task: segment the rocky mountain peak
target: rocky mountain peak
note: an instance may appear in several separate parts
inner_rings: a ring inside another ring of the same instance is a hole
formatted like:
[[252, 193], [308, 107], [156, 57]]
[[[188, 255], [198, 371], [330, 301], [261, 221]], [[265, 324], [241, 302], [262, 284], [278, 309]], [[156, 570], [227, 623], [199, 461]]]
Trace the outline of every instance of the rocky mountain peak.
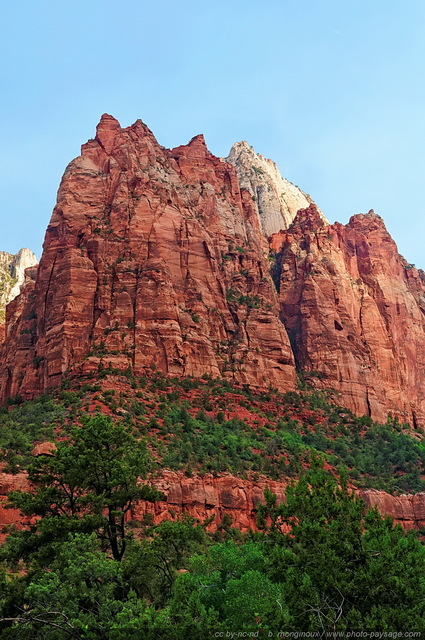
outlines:
[[0, 304], [3, 308], [17, 296], [25, 279], [25, 270], [29, 267], [35, 266], [37, 263], [36, 255], [29, 249], [23, 248], [16, 254], [10, 254], [6, 252], [0, 252]]
[[[244, 140], [233, 145], [226, 160], [235, 166], [241, 188], [247, 189], [253, 198], [262, 229], [267, 238], [273, 234], [288, 228], [295, 217], [299, 209], [307, 209], [312, 202], [311, 197], [289, 181], [282, 177], [275, 162], [259, 154]], [[318, 210], [324, 221], [327, 222], [319, 208]]]
[[[97, 128], [96, 138], [83, 145], [81, 155], [68, 165], [59, 188], [57, 202], [46, 233], [43, 253], [32, 290], [8, 310], [8, 340], [0, 359], [4, 364], [1, 385], [3, 398], [20, 392], [26, 398], [58, 384], [64, 375], [106, 367], [143, 372], [153, 368], [174, 376], [220, 376], [263, 387], [273, 386], [287, 391], [296, 385], [294, 361], [285, 328], [279, 317], [277, 296], [269, 269], [267, 244], [259, 226], [250, 196], [239, 188], [235, 167], [209, 153], [202, 135], [194, 137], [188, 144], [169, 150], [161, 146], [142, 122], [123, 129], [113, 117], [104, 114]], [[20, 343], [19, 359], [15, 358], [16, 344]]]
[[[234, 145], [226, 161], [208, 152], [203, 136], [195, 136], [189, 143], [170, 150], [162, 147], [142, 121], [123, 129], [113, 117], [104, 115], [97, 128], [96, 138], [83, 145], [82, 154], [68, 165], [58, 192], [58, 199], [47, 230], [40, 264], [20, 294], [7, 308], [7, 338], [0, 353], [0, 386], [2, 399], [19, 394], [27, 398], [59, 384], [64, 376], [95, 373], [103, 368], [144, 373], [153, 368], [171, 376], [222, 377], [244, 384], [287, 391], [296, 387], [296, 369], [316, 373], [315, 384], [340, 392], [342, 403], [358, 414], [385, 421], [389, 412], [412, 425], [425, 425], [425, 344], [425, 278], [401, 257], [381, 218], [372, 211], [354, 216], [347, 225], [329, 225], [318, 207], [297, 187], [282, 178], [274, 162], [259, 155], [244, 141]], [[26, 253], [22, 252], [15, 264], [25, 263]]]

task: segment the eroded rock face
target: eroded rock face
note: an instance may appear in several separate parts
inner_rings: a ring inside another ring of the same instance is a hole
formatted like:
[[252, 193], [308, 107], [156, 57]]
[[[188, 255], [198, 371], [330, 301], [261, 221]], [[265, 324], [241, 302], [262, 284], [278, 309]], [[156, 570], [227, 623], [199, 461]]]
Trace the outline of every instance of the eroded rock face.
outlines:
[[[209, 530], [215, 530], [221, 523], [225, 514], [231, 517], [232, 525], [244, 532], [256, 528], [258, 504], [264, 502], [264, 491], [267, 486], [277, 497], [277, 503], [284, 503], [287, 481], [276, 482], [262, 477], [256, 481], [237, 478], [229, 473], [218, 477], [210, 475], [187, 477], [182, 473], [163, 470], [160, 476], [152, 480], [152, 484], [165, 495], [165, 500], [154, 503], [146, 502], [137, 503], [127, 517], [140, 523], [148, 515], [155, 524], [167, 519], [174, 518], [186, 512], [201, 521], [214, 516]], [[368, 507], [377, 507], [381, 515], [388, 515], [407, 530], [425, 528], [425, 493], [410, 495], [392, 496], [382, 491], [368, 490], [358, 492]], [[30, 491], [30, 485], [24, 472], [14, 475], [0, 471], [0, 545], [4, 540], [11, 525], [21, 527], [31, 521], [23, 517], [19, 510], [6, 508], [7, 494], [12, 490]]]
[[[257, 527], [257, 509], [259, 504], [264, 502], [264, 493], [266, 486], [276, 495], [278, 504], [284, 502], [288, 480], [274, 481], [262, 477], [257, 481], [239, 479], [229, 474], [217, 477], [208, 474], [202, 477], [196, 476], [188, 478], [181, 473], [164, 470], [159, 478], [153, 481], [154, 486], [165, 494], [167, 500], [154, 503], [143, 502], [136, 505], [131, 515], [134, 520], [142, 521], [146, 513], [150, 514], [154, 522], [158, 523], [167, 518], [174, 517], [186, 512], [201, 520], [215, 516], [211, 527], [214, 531], [227, 513], [232, 519], [232, 524], [244, 532]], [[411, 494], [393, 496], [383, 491], [373, 490], [362, 490], [356, 492], [365, 502], [367, 508], [376, 507], [382, 516], [389, 516], [406, 530], [425, 528], [425, 493]]]
[[295, 217], [299, 209], [307, 208], [312, 202], [311, 197], [296, 186], [281, 176], [277, 165], [271, 160], [257, 153], [245, 140], [234, 144], [231, 149], [227, 158], [228, 162], [235, 166], [241, 188], [247, 189], [253, 198], [260, 223], [266, 237], [288, 228]]
[[34, 253], [30, 249], [23, 248], [15, 255], [4, 252], [0, 252], [0, 343], [3, 342], [5, 335], [5, 323], [6, 305], [14, 299], [19, 293], [25, 280], [25, 270], [37, 264], [37, 259]]
[[277, 254], [275, 274], [280, 290], [281, 312], [300, 368], [315, 371], [325, 378], [317, 383], [324, 387], [335, 389], [341, 393], [340, 402], [359, 415], [366, 414], [379, 421], [386, 421], [389, 412], [414, 425], [424, 425], [425, 411], [425, 276], [401, 257], [381, 218], [372, 212], [353, 216], [345, 227], [340, 224], [326, 225], [313, 204], [307, 209], [299, 212], [290, 228], [272, 237], [271, 246]]
[[[210, 154], [201, 135], [173, 151], [162, 148], [141, 120], [123, 130], [114, 118], [104, 115], [98, 125], [96, 138], [82, 146], [82, 153], [66, 169], [46, 236], [39, 268], [27, 269], [23, 293], [9, 304], [7, 312], [7, 339], [0, 354], [0, 386], [2, 399], [20, 393], [25, 399], [59, 384], [64, 374], [97, 371], [100, 367], [130, 368], [137, 374], [155, 368], [174, 376], [220, 376], [265, 388], [271, 386], [283, 391], [295, 388], [295, 365], [320, 375], [317, 385], [340, 391], [340, 404], [384, 422], [390, 412], [413, 425], [425, 424], [425, 282], [424, 275], [401, 258], [380, 217], [372, 213], [352, 217], [348, 225], [328, 225], [321, 212], [293, 184], [288, 187], [292, 199], [282, 201], [282, 180], [274, 164], [258, 155], [244, 142], [233, 146], [229, 159], [235, 166]], [[291, 221], [290, 228], [272, 235], [269, 246], [264, 234]], [[276, 258], [271, 279], [269, 249]], [[269, 209], [258, 200], [260, 191], [267, 199]], [[309, 204], [292, 219], [299, 204]]]
[[161, 476], [153, 481], [154, 486], [166, 495], [166, 500], [154, 503], [142, 502], [137, 504], [132, 511], [131, 518], [138, 521], [142, 521], [146, 514], [150, 514], [154, 522], [158, 523], [165, 519], [187, 513], [201, 521], [214, 516], [210, 529], [215, 530], [222, 520], [225, 514], [231, 517], [233, 525], [245, 532], [256, 527], [258, 503], [264, 502], [264, 490], [267, 485], [277, 496], [279, 502], [284, 501], [286, 482], [276, 482], [263, 478], [255, 482], [241, 479], [229, 474], [216, 477], [211, 475], [187, 477], [181, 473], [163, 470]]
[[19, 393], [27, 398], [59, 383], [65, 372], [95, 370], [100, 366], [131, 367], [136, 373], [154, 367], [166, 373], [179, 376], [223, 375], [245, 383], [288, 390], [295, 386], [294, 360], [284, 326], [279, 318], [277, 297], [267, 261], [268, 245], [261, 231], [251, 195], [240, 189], [234, 167], [210, 154], [201, 135], [194, 138], [188, 145], [169, 150], [162, 148], [141, 120], [123, 130], [115, 119], [105, 114], [98, 125], [96, 138], [83, 145], [81, 155], [69, 164], [62, 179], [55, 208], [45, 236], [44, 249], [35, 281], [8, 312], [8, 339], [0, 357], [2, 398]]
[[28, 519], [23, 516], [19, 509], [10, 508], [6, 507], [7, 501], [7, 497], [10, 491], [30, 491], [30, 484], [25, 472], [21, 472], [17, 474], [6, 473], [0, 468], [0, 544], [4, 543], [10, 528], [16, 527], [21, 528], [23, 524], [28, 524]]
[[425, 528], [425, 493], [409, 494], [405, 494], [398, 496], [392, 496], [382, 491], [374, 490], [368, 490], [366, 491], [361, 491], [360, 495], [368, 507], [376, 507], [381, 515], [386, 515], [392, 518], [406, 530]]

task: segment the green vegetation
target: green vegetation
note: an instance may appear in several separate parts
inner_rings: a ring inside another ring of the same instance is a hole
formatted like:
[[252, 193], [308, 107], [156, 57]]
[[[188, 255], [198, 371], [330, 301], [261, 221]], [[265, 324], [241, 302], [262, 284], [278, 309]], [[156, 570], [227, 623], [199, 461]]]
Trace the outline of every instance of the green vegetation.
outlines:
[[236, 291], [232, 289], [228, 289], [226, 296], [227, 301], [241, 306], [245, 306], [250, 309], [251, 308], [259, 308], [261, 304], [261, 298], [257, 295], [239, 295]]
[[[115, 559], [102, 546], [102, 540], [94, 533], [70, 532], [64, 540], [61, 526], [57, 538], [40, 543], [40, 552], [24, 557], [17, 542], [26, 532], [16, 533], [6, 543], [3, 555], [8, 561], [3, 571], [0, 604], [0, 633], [3, 640], [46, 638], [50, 640], [60, 640], [71, 637], [80, 640], [126, 640], [130, 638], [177, 640], [212, 638], [223, 632], [259, 634], [253, 637], [277, 637], [277, 632], [329, 632], [357, 630], [372, 632], [425, 631], [425, 550], [412, 532], [407, 534], [372, 510], [363, 516], [364, 504], [350, 492], [344, 479], [340, 482], [313, 461], [310, 470], [288, 489], [286, 503], [279, 505], [271, 491], [266, 494], [266, 504], [259, 509], [259, 531], [242, 537], [230, 528], [223, 528], [219, 542], [205, 530], [208, 522], [200, 524], [189, 518], [142, 528], [138, 539], [129, 537], [127, 546], [121, 558]], [[20, 557], [25, 572], [13, 574], [10, 569]], [[98, 514], [89, 503], [85, 519]], [[41, 553], [43, 544], [48, 546], [48, 553]]]
[[[31, 451], [35, 442], [68, 437], [71, 424], [82, 421], [87, 411], [109, 412], [114, 420], [121, 419], [128, 428], [145, 439], [156, 466], [193, 473], [221, 473], [227, 471], [243, 477], [258, 473], [274, 479], [297, 476], [311, 454], [319, 455], [335, 469], [346, 472], [352, 483], [364, 488], [376, 488], [395, 493], [424, 490], [425, 445], [422, 434], [391, 418], [385, 425], [378, 425], [366, 417], [356, 417], [350, 411], [333, 403], [329, 395], [308, 389], [308, 378], [303, 380], [299, 391], [280, 394], [273, 390], [266, 393], [256, 392], [247, 386], [238, 388], [223, 380], [170, 379], [153, 372], [149, 377], [136, 378], [131, 371], [121, 372], [105, 367], [96, 376], [99, 382], [94, 384], [89, 381], [58, 392], [53, 396], [44, 395], [32, 401], [0, 408], [0, 460], [6, 463], [6, 471], [17, 472], [32, 461]], [[118, 383], [121, 392], [107, 387]]]
[[256, 167], [253, 165], [251, 165], [252, 170], [256, 173], [259, 174], [265, 174], [265, 173], [261, 168], [257, 167]]
[[[33, 442], [54, 439], [55, 430], [60, 429], [64, 422], [65, 416], [71, 412], [67, 410], [62, 402], [44, 394], [35, 401], [9, 406], [0, 407], [0, 460], [4, 466], [5, 471], [16, 472], [30, 462], [32, 458], [30, 454], [33, 447]], [[20, 398], [15, 398], [12, 402], [20, 402]]]
[[128, 537], [125, 524], [126, 516], [136, 500], [154, 500], [163, 495], [149, 486], [140, 484], [138, 477], [145, 476], [149, 468], [149, 455], [144, 442], [136, 439], [129, 428], [121, 424], [114, 424], [110, 418], [99, 414], [83, 419], [83, 425], [74, 427], [66, 441], [58, 443], [57, 450], [50, 455], [37, 457], [28, 468], [28, 478], [34, 487], [33, 492], [13, 491], [8, 495], [10, 507], [18, 508], [26, 517], [35, 515], [39, 518], [24, 535], [11, 536], [14, 553], [25, 558], [39, 555], [45, 548], [64, 540], [72, 532], [95, 532], [102, 544], [102, 550], [110, 551], [115, 560], [120, 561], [124, 554]]

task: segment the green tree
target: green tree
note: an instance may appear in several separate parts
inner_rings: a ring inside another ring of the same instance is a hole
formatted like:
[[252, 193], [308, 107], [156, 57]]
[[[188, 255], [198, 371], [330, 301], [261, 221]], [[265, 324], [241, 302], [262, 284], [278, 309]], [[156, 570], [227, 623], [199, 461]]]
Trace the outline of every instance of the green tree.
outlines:
[[149, 611], [146, 601], [137, 598], [135, 593], [128, 586], [123, 576], [122, 563], [109, 559], [98, 550], [98, 542], [95, 535], [71, 534], [65, 543], [55, 543], [55, 556], [49, 570], [34, 576], [15, 579], [21, 587], [20, 605], [16, 601], [16, 584], [14, 590], [5, 588], [3, 592], [7, 594], [0, 604], [0, 635], [5, 640], [14, 639], [29, 640], [40, 638], [47, 640], [64, 640], [68, 638], [110, 640], [126, 640], [131, 637], [144, 637], [150, 626], [155, 611]]
[[232, 541], [212, 546], [207, 553], [194, 556], [189, 565], [189, 571], [176, 579], [171, 600], [166, 608], [170, 627], [174, 628], [176, 635], [167, 637], [197, 637], [216, 630], [260, 631], [264, 634], [277, 631], [338, 632], [353, 630], [398, 632], [406, 630], [425, 631], [425, 551], [414, 533], [406, 533], [388, 518], [382, 518], [375, 509], [365, 514], [365, 503], [351, 491], [344, 479], [338, 480], [314, 462], [312, 468], [288, 489], [285, 503], [278, 504], [274, 495], [267, 491], [266, 504], [259, 510], [263, 533], [252, 534], [252, 539], [242, 544]]
[[214, 637], [212, 632], [223, 631], [243, 632], [256, 631], [261, 627], [264, 631], [284, 629], [286, 615], [283, 590], [281, 585], [273, 583], [265, 572], [265, 556], [260, 544], [250, 541], [243, 544], [238, 544], [231, 540], [211, 546], [207, 554], [196, 555], [191, 559], [188, 572], [178, 577], [174, 585], [173, 596], [167, 609], [171, 625], [180, 632], [175, 638], [191, 638]]
[[[364, 515], [365, 503], [349, 489], [344, 479], [339, 481], [322, 468], [314, 464], [312, 469], [287, 491], [285, 504], [277, 505], [275, 496], [268, 492], [266, 505], [260, 508], [260, 520], [267, 533], [264, 543], [267, 560], [266, 572], [273, 581], [285, 584], [286, 603], [291, 616], [290, 629], [308, 631], [340, 631], [353, 629], [390, 631], [425, 630], [425, 551], [413, 532], [406, 534], [398, 524], [395, 528], [390, 518], [382, 518], [375, 509]], [[267, 517], [271, 524], [266, 526]]]
[[70, 532], [86, 532], [95, 531], [102, 542], [104, 550], [109, 549], [114, 559], [120, 561], [124, 555], [129, 534], [126, 525], [126, 516], [136, 500], [154, 500], [161, 497], [160, 493], [148, 485], [140, 483], [139, 477], [146, 475], [150, 464], [150, 458], [145, 444], [134, 437], [130, 429], [122, 424], [114, 424], [110, 418], [100, 414], [84, 419], [82, 427], [73, 427], [69, 441], [60, 443], [52, 456], [39, 456], [28, 469], [28, 477], [34, 488], [32, 492], [15, 491], [9, 494], [9, 505], [20, 509], [25, 516], [39, 516], [37, 522], [28, 530], [10, 537], [7, 550], [12, 556], [27, 557], [56, 541], [64, 540]]
[[208, 546], [208, 540], [205, 530], [205, 525], [196, 524], [194, 519], [188, 516], [175, 521], [165, 521], [148, 531], [146, 537], [139, 541], [132, 541], [128, 548], [123, 564], [123, 571], [128, 583], [140, 597], [144, 597], [157, 606], [165, 606], [171, 595], [175, 579], [181, 571], [187, 569], [189, 559], [194, 553], [205, 552]]

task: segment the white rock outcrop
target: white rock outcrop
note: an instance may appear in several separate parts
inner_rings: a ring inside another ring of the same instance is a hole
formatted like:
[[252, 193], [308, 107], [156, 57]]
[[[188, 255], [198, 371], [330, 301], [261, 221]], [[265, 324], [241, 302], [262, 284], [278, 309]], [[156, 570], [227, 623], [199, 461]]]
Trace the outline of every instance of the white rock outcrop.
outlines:
[[4, 252], [0, 252], [0, 308], [4, 310], [5, 306], [17, 296], [25, 279], [25, 269], [37, 265], [37, 260], [36, 256], [30, 249], [24, 248], [14, 255]]
[[234, 143], [226, 160], [236, 167], [240, 186], [248, 190], [254, 199], [264, 234], [268, 237], [277, 232], [288, 228], [295, 216], [298, 210], [306, 208], [313, 202], [310, 196], [289, 181], [282, 177], [276, 164], [271, 160], [259, 154], [245, 141]]

